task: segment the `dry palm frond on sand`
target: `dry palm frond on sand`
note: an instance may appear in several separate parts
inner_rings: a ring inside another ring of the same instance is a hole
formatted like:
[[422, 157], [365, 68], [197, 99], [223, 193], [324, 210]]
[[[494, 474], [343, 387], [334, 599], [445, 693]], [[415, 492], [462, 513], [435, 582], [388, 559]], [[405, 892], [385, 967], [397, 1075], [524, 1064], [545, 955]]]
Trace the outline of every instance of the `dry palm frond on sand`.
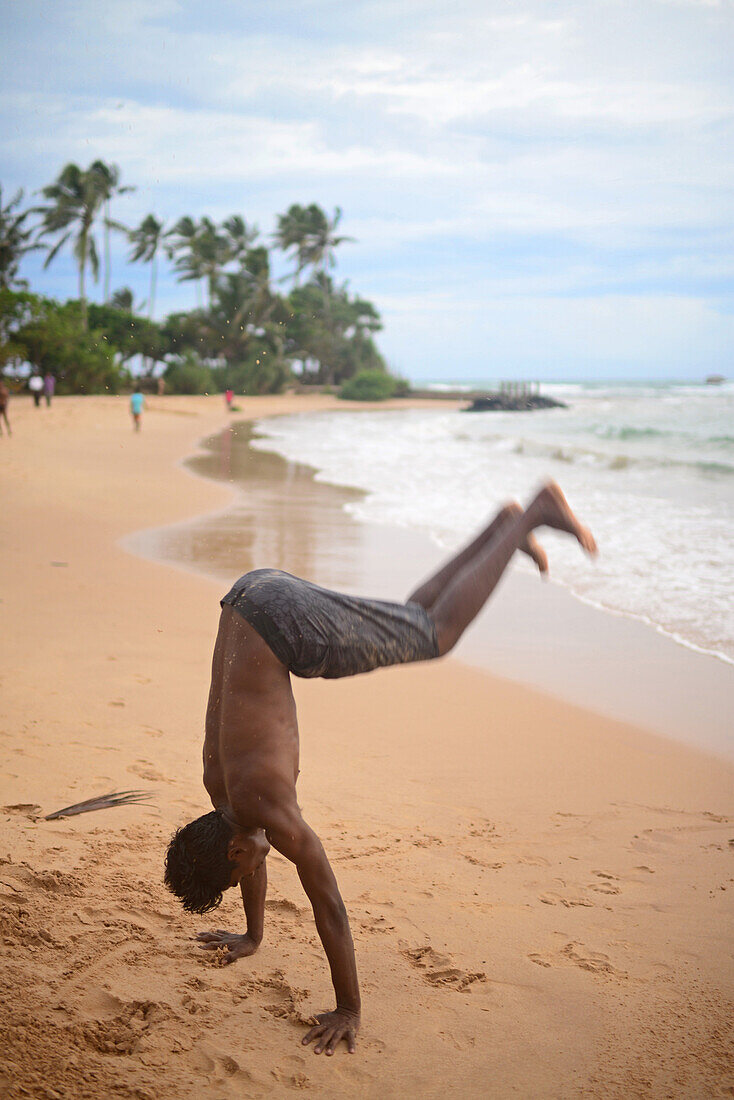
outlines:
[[154, 792], [138, 790], [111, 792], [65, 807], [45, 816], [44, 820], [52, 820], [116, 806], [149, 801]]

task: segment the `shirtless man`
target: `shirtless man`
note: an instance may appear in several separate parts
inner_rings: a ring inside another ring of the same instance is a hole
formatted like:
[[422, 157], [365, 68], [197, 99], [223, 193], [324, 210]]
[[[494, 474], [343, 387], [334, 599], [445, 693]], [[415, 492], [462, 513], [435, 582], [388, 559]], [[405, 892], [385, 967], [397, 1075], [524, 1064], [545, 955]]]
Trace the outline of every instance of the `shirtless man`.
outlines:
[[405, 604], [360, 599], [331, 592], [276, 570], [256, 570], [242, 577], [225, 597], [214, 652], [204, 748], [204, 783], [215, 810], [177, 830], [166, 855], [165, 882], [190, 912], [205, 913], [219, 905], [224, 889], [240, 885], [247, 925], [245, 935], [216, 931], [198, 934], [203, 950], [225, 949], [227, 964], [255, 953], [262, 939], [267, 880], [265, 860], [271, 845], [294, 864], [314, 912], [317, 930], [329, 962], [336, 1000], [336, 1009], [321, 1014], [301, 1042], [315, 1041], [315, 1052], [332, 1055], [343, 1038], [351, 1054], [360, 1023], [360, 998], [353, 944], [347, 914], [321, 841], [302, 817], [295, 792], [299, 768], [299, 735], [289, 674], [334, 678], [369, 671], [377, 667], [439, 657], [450, 651], [492, 593], [516, 550], [525, 551], [545, 574], [548, 560], [531, 532], [544, 525], [572, 534], [589, 555], [597, 552], [592, 534], [576, 520], [558, 486], [549, 482], [524, 511], [519, 504], [507, 504], [477, 538], [413, 593]]

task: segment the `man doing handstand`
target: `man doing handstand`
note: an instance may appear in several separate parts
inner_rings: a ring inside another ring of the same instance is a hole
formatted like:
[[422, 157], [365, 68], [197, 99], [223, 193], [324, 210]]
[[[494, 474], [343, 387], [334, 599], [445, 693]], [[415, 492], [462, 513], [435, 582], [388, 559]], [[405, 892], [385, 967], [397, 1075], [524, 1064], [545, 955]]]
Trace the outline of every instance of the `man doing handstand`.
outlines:
[[597, 551], [592, 534], [576, 520], [558, 486], [549, 482], [524, 511], [519, 504], [507, 504], [476, 538], [401, 604], [350, 597], [324, 589], [277, 570], [259, 569], [242, 576], [222, 601], [222, 612], [214, 651], [204, 747], [204, 783], [215, 810], [177, 830], [166, 855], [165, 882], [190, 912], [206, 913], [220, 904], [224, 889], [240, 885], [248, 927], [244, 936], [220, 931], [199, 933], [203, 949], [225, 949], [227, 963], [255, 953], [262, 939], [267, 880], [265, 860], [271, 845], [294, 864], [314, 912], [317, 930], [327, 956], [336, 997], [335, 1010], [321, 1014], [302, 1040], [305, 1045], [316, 1039], [315, 1052], [333, 1054], [342, 1037], [352, 1053], [360, 1021], [360, 998], [353, 944], [346, 911], [322, 843], [302, 817], [295, 794], [299, 768], [299, 733], [290, 676], [337, 678], [366, 672], [379, 667], [441, 657], [450, 651], [492, 593], [516, 550], [530, 554], [542, 573], [547, 572], [547, 558], [531, 533], [543, 525], [572, 534], [588, 554]]

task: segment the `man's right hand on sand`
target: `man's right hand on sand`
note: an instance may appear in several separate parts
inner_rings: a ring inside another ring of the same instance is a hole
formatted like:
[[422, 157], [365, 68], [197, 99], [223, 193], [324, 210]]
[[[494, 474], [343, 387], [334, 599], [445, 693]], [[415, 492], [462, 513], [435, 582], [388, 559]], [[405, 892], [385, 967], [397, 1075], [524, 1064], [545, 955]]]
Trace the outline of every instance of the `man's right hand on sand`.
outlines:
[[333, 1055], [341, 1039], [345, 1040], [349, 1053], [354, 1053], [356, 1046], [356, 1037], [360, 1024], [360, 1014], [338, 1009], [331, 1012], [316, 1015], [317, 1024], [312, 1027], [303, 1038], [302, 1045], [308, 1045], [312, 1040], [317, 1040], [313, 1053], [320, 1054], [323, 1050], [328, 1056]]
[[229, 933], [223, 930], [198, 933], [196, 937], [199, 942], [198, 946], [203, 950], [214, 951], [220, 948], [225, 948], [227, 953], [222, 960], [223, 964], [228, 965], [240, 958], [251, 956], [257, 951], [259, 944], [248, 934], [235, 934]]

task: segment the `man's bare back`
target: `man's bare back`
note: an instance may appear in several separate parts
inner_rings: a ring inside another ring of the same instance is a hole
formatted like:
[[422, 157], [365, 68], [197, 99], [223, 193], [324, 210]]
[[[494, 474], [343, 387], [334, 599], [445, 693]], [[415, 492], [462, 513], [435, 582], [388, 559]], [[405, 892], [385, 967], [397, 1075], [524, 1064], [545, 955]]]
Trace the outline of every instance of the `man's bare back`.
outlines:
[[[314, 912], [316, 926], [329, 963], [336, 999], [335, 1010], [321, 1014], [303, 1039], [304, 1045], [315, 1040], [315, 1052], [333, 1054], [342, 1037], [352, 1053], [360, 1023], [360, 998], [353, 944], [346, 911], [322, 843], [300, 814], [295, 792], [299, 769], [299, 735], [290, 675], [348, 675], [385, 664], [441, 656], [449, 651], [492, 593], [516, 549], [525, 552], [545, 573], [548, 561], [531, 532], [545, 524], [573, 535], [588, 554], [596, 553], [592, 535], [577, 522], [559, 488], [552, 482], [537, 495], [525, 511], [517, 504], [506, 505], [478, 537], [414, 592], [404, 606], [342, 597], [276, 571], [261, 570], [242, 578], [224, 600], [213, 660], [204, 749], [204, 782], [215, 812], [187, 825], [173, 837], [166, 860], [166, 882], [190, 911], [205, 912], [219, 904], [223, 889], [240, 884], [247, 924], [244, 936], [220, 930], [198, 934], [204, 950], [224, 949], [226, 963], [253, 954], [262, 940], [267, 882], [266, 857], [271, 845], [294, 864]], [[301, 614], [309, 618], [300, 630], [298, 617], [283, 612], [283, 593], [292, 593]], [[328, 634], [333, 615], [344, 619], [332, 638]], [[360, 612], [363, 607], [367, 645], [360, 636]], [[309, 669], [309, 647], [317, 651]]]

